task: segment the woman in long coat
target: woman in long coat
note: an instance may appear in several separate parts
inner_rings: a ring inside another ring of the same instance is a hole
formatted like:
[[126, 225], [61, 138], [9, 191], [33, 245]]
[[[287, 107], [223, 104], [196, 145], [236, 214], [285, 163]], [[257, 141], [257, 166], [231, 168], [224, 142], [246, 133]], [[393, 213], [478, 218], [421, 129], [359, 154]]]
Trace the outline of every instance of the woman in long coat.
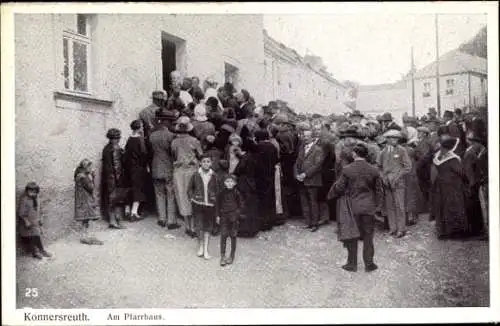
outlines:
[[125, 171], [127, 180], [127, 184], [130, 188], [131, 192], [130, 194], [132, 205], [130, 220], [135, 221], [142, 219], [138, 212], [140, 203], [145, 202], [146, 200], [145, 188], [148, 175], [148, 156], [144, 137], [143, 136], [143, 128], [141, 120], [134, 120], [130, 126], [133, 131], [126, 144], [125, 149]]
[[87, 159], [83, 159], [76, 168], [74, 173], [75, 189], [75, 210], [74, 219], [78, 222], [82, 223], [82, 228], [81, 243], [91, 245], [101, 245], [104, 243], [95, 237], [92, 232], [92, 227], [91, 223], [100, 219], [98, 212], [97, 204], [94, 191], [95, 189], [95, 173], [92, 162]]
[[255, 156], [251, 153], [243, 152], [240, 148], [236, 149], [236, 154], [239, 158], [239, 162], [234, 171], [234, 173], [237, 177], [237, 188], [241, 193], [243, 200], [243, 207], [241, 211], [241, 219], [239, 225], [238, 235], [244, 237], [254, 237], [259, 232], [258, 209], [258, 201], [257, 190], [255, 182], [256, 175], [255, 166]]
[[441, 141], [440, 150], [435, 154], [431, 168], [431, 188], [430, 197], [431, 213], [436, 221], [436, 231], [439, 239], [465, 235], [468, 231], [468, 224], [465, 205], [466, 199], [466, 179], [461, 162], [460, 157], [454, 153], [454, 148], [458, 141], [454, 138], [448, 138]]
[[195, 222], [193, 218], [191, 201], [188, 196], [188, 187], [192, 176], [197, 170], [199, 166], [199, 158], [203, 153], [200, 141], [189, 134], [193, 129], [192, 125], [189, 118], [185, 116], [181, 116], [177, 121], [175, 131], [177, 135], [171, 144], [171, 149], [174, 160], [174, 171], [173, 176], [176, 201], [179, 211], [184, 219], [186, 228], [185, 233], [191, 237], [196, 237]]
[[[128, 190], [126, 186], [123, 167], [124, 155], [124, 151], [119, 145], [119, 141], [121, 137], [121, 131], [113, 127], [107, 132], [106, 136], [109, 140], [108, 144], [104, 147], [102, 154], [101, 192], [101, 209], [111, 228], [121, 229], [125, 227], [120, 224], [121, 211], [122, 207], [126, 204], [126, 200], [128, 196]], [[130, 206], [126, 207], [126, 215], [130, 214]]]
[[256, 177], [255, 179], [258, 197], [259, 216], [261, 220], [261, 230], [266, 231], [272, 229], [276, 222], [275, 179], [275, 165], [279, 162], [278, 151], [274, 145], [269, 140], [269, 132], [265, 129], [260, 129], [255, 132], [256, 141], [258, 142], [254, 149], [256, 157]]

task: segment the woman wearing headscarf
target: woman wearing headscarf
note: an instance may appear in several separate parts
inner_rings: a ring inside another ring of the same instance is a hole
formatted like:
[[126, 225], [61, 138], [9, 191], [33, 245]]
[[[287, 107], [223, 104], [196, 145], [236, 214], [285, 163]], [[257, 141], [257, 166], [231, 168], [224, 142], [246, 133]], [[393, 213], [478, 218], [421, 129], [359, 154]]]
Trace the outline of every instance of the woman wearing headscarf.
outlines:
[[74, 219], [82, 224], [82, 228], [81, 243], [91, 245], [101, 245], [104, 243], [95, 237], [91, 231], [91, 223], [100, 219], [97, 208], [97, 204], [94, 193], [95, 187], [95, 171], [92, 162], [87, 159], [83, 159], [76, 168], [74, 173], [75, 189], [75, 212]]
[[129, 137], [125, 147], [125, 170], [127, 181], [127, 186], [130, 187], [130, 197], [132, 205], [130, 221], [137, 221], [143, 218], [138, 212], [140, 204], [146, 201], [146, 196], [145, 192], [146, 188], [146, 183], [148, 176], [148, 156], [144, 138], [143, 135], [143, 126], [141, 120], [134, 120], [130, 125], [133, 134]]
[[468, 231], [468, 227], [465, 204], [466, 198], [466, 179], [461, 162], [460, 158], [454, 151], [457, 142], [455, 138], [445, 138], [440, 141], [440, 149], [434, 156], [431, 168], [431, 188], [430, 199], [431, 213], [436, 221], [436, 231], [438, 239], [442, 239], [459, 236], [464, 236]]

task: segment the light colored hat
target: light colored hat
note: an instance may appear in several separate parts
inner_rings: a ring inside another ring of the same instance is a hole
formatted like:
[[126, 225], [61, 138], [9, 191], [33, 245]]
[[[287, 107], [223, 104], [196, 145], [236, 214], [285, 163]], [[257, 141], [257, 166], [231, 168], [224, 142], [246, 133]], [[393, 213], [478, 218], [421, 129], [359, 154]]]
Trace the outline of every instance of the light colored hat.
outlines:
[[402, 138], [402, 136], [401, 132], [397, 130], [391, 129], [384, 133], [383, 136], [385, 138]]
[[376, 125], [380, 125], [380, 123], [376, 120], [372, 119], [370, 119], [364, 124], [367, 125], [372, 124]]
[[430, 134], [431, 132], [429, 128], [422, 126], [420, 127], [419, 128], [418, 126], [417, 131], [422, 132], [424, 132]]
[[197, 104], [194, 109], [194, 120], [201, 122], [207, 121], [208, 119], [206, 113], [206, 108], [204, 104], [200, 103], [201, 104]]
[[242, 144], [242, 140], [240, 136], [238, 134], [234, 133], [230, 135], [229, 140], [228, 138], [229, 143], [232, 143], [234, 141], [239, 141], [240, 144]]
[[180, 116], [176, 123], [175, 130], [177, 132], [190, 132], [193, 128], [193, 126], [191, 122], [189, 117], [185, 116]]

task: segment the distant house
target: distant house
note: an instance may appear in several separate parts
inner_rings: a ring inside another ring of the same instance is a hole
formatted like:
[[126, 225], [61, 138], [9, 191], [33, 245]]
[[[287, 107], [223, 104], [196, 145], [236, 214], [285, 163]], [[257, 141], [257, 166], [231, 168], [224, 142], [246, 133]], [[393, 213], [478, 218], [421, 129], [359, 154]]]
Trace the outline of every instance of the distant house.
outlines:
[[[441, 56], [439, 61], [441, 104], [441, 114], [446, 110], [453, 110], [461, 107], [465, 112], [485, 105], [487, 98], [487, 60], [483, 58], [464, 53], [457, 50], [453, 50]], [[402, 117], [403, 112], [412, 115], [412, 104], [411, 75], [407, 75], [403, 80], [390, 84], [360, 86], [356, 103], [357, 109], [367, 114], [379, 114], [385, 112], [391, 112], [394, 117]], [[427, 113], [429, 108], [437, 108], [436, 61], [415, 72], [415, 112], [418, 117]]]
[[293, 109], [298, 113], [312, 112], [327, 115], [333, 113], [339, 113], [349, 110], [344, 104], [344, 95], [347, 90], [346, 86], [339, 82], [327, 71], [320, 57], [311, 55], [301, 56], [294, 49], [290, 48], [269, 36], [264, 29], [264, 50], [265, 58], [264, 62], [265, 80], [265, 95], [266, 101], [282, 100], [288, 103], [289, 107]]
[[[439, 61], [440, 83], [441, 105], [441, 112], [458, 108], [462, 108], [466, 111], [486, 105], [487, 95], [487, 60], [481, 57], [475, 56], [455, 50], [447, 53], [442, 56]], [[428, 112], [428, 108], [437, 107], [436, 63], [436, 61], [415, 72], [415, 100], [417, 112], [420, 114]]]
[[406, 112], [411, 112], [411, 90], [408, 86], [405, 80], [396, 83], [372, 85], [362, 85], [358, 88], [358, 92], [356, 102], [356, 108], [366, 115], [376, 116], [384, 113], [385, 112], [390, 112], [395, 119], [399, 121], [402, 119], [402, 115]]

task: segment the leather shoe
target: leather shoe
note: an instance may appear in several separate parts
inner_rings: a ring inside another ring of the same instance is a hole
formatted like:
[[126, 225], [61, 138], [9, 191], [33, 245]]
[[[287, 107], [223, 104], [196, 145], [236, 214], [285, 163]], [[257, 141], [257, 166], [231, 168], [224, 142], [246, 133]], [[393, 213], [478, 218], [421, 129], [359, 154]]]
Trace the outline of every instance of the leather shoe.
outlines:
[[314, 226], [310, 225], [305, 225], [307, 226], [303, 226], [303, 229], [310, 229]]
[[342, 268], [343, 269], [350, 272], [355, 272], [357, 271], [357, 267], [352, 265], [346, 264], [347, 265], [343, 265]]
[[377, 265], [373, 263], [373, 264], [368, 265], [365, 267], [365, 271], [367, 272], [371, 272], [379, 268], [378, 267]]
[[319, 228], [319, 226], [315, 225], [317, 226], [312, 226], [310, 231], [312, 232], [316, 232]]
[[166, 221], [161, 220], [157, 222], [158, 225], [162, 227], [166, 227]]
[[179, 224], [175, 223], [176, 224], [168, 224], [167, 228], [170, 230], [177, 229], [181, 227]]

